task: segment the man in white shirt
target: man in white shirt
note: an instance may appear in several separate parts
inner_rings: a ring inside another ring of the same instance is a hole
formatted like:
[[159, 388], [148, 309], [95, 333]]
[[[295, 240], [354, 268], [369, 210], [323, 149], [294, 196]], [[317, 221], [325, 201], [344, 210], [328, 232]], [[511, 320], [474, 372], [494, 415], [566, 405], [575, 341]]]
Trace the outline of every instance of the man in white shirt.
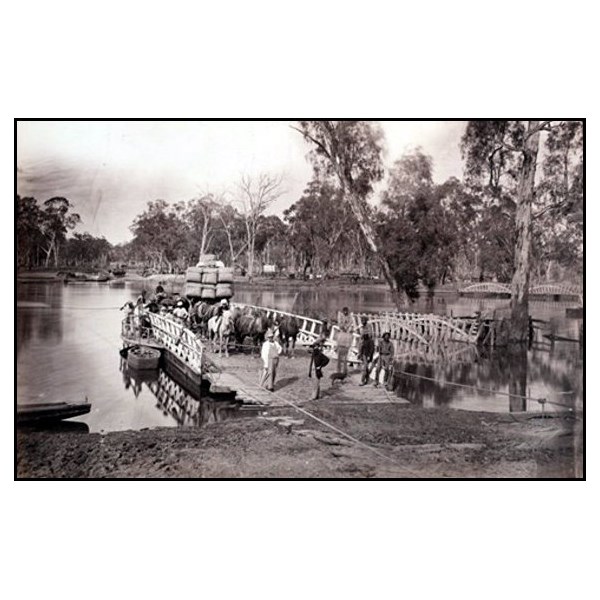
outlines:
[[187, 320], [188, 316], [188, 312], [185, 308], [183, 304], [183, 302], [179, 301], [176, 306], [176, 307], [173, 312], [173, 315], [184, 325]]
[[282, 352], [282, 347], [274, 338], [274, 332], [269, 330], [266, 336], [266, 340], [262, 346], [261, 357], [263, 361], [264, 367], [261, 377], [260, 385], [273, 392], [274, 388], [279, 359]]

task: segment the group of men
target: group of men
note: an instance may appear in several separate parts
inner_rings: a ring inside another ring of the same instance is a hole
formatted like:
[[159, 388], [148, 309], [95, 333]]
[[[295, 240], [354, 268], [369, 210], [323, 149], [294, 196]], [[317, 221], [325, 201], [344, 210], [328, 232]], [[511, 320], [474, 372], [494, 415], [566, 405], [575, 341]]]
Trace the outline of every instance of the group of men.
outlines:
[[[167, 294], [162, 285], [158, 285], [152, 295], [148, 299], [146, 296], [146, 290], [142, 291], [135, 303], [131, 302], [126, 302], [120, 309], [126, 313], [128, 325], [133, 329], [139, 329], [142, 325], [142, 317], [147, 313], [158, 314], [187, 326], [190, 325], [193, 307], [190, 301], [185, 297], [176, 292], [171, 295]], [[219, 315], [229, 309], [229, 303], [226, 299], [222, 299], [219, 305]]]
[[[368, 384], [373, 367], [375, 367], [375, 387], [379, 386], [381, 371], [384, 370], [384, 386], [389, 384], [394, 358], [394, 346], [391, 340], [391, 335], [387, 332], [383, 334], [382, 339], [376, 342], [374, 331], [366, 316], [361, 317], [361, 324], [356, 328], [347, 306], [338, 315], [337, 325], [339, 330], [335, 340], [337, 355], [337, 371], [331, 378], [345, 379], [348, 374], [348, 355], [353, 342], [354, 333], [359, 335], [358, 359], [361, 363], [361, 387]], [[260, 379], [260, 385], [273, 392], [282, 348], [276, 328], [267, 330], [266, 338], [261, 350], [261, 356], [263, 363], [263, 369]], [[323, 370], [329, 362], [329, 358], [324, 354], [325, 345], [330, 334], [330, 329], [326, 321], [319, 337], [311, 348], [311, 359], [308, 377], [312, 377], [314, 367], [315, 381], [315, 387], [312, 399], [320, 399], [320, 382], [323, 377]]]
[[347, 358], [353, 339], [354, 332], [359, 335], [358, 359], [360, 360], [362, 369], [361, 386], [367, 385], [373, 368], [375, 365], [375, 387], [379, 386], [381, 371], [384, 370], [384, 381], [386, 385], [389, 381], [394, 358], [394, 346], [389, 332], [384, 333], [381, 340], [377, 342], [373, 328], [366, 316], [362, 316], [360, 325], [355, 327], [348, 308], [344, 307], [340, 313], [338, 319], [339, 332], [337, 338], [337, 347], [338, 359], [337, 370], [345, 377], [347, 373]]
[[[366, 316], [361, 317], [361, 324], [356, 328], [348, 308], [344, 307], [338, 315], [337, 325], [339, 330], [334, 341], [337, 354], [337, 370], [332, 378], [343, 380], [348, 376], [348, 355], [353, 343], [354, 334], [358, 334], [359, 338], [358, 358], [361, 364], [361, 387], [368, 384], [373, 367], [375, 367], [375, 387], [379, 386], [381, 371], [384, 370], [384, 382], [388, 384], [394, 357], [394, 347], [389, 333], [384, 333], [381, 340], [377, 343], [373, 329]], [[184, 324], [188, 323], [190, 316], [189, 311], [191, 307], [188, 299], [176, 294], [169, 298], [160, 284], [148, 302], [143, 291], [135, 305], [130, 301], [121, 308], [127, 311], [128, 322], [132, 328], [140, 327], [143, 313], [148, 312], [163, 314]], [[277, 323], [267, 331], [261, 350], [261, 358], [263, 362], [263, 369], [260, 376], [260, 385], [273, 392], [280, 356], [283, 351]], [[314, 400], [320, 398], [320, 382], [323, 377], [323, 370], [330, 361], [324, 353], [326, 343], [331, 333], [329, 323], [325, 320], [318, 340], [311, 346], [311, 361], [308, 376], [312, 378], [313, 368], [316, 382], [313, 396]], [[225, 311], [228, 307], [228, 302], [224, 299], [219, 308]]]

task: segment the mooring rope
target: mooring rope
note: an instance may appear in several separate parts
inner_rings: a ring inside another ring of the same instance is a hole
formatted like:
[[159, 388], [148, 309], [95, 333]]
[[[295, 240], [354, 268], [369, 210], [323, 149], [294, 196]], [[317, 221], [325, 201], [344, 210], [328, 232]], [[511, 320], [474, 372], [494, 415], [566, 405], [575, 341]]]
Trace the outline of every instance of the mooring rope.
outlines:
[[[317, 416], [302, 408], [278, 393], [277, 398], [282, 400], [286, 404], [296, 410], [346, 438], [356, 444], [372, 452], [397, 466], [403, 472], [411, 475], [414, 477], [420, 477], [423, 475], [401, 465], [397, 460], [381, 452], [375, 448], [361, 441]], [[211, 365], [217, 369], [217, 375], [224, 372], [223, 368], [211, 361]], [[255, 371], [255, 369], [245, 368], [235, 368], [238, 370], [249, 372]], [[268, 408], [267, 404], [264, 408]]]
[[313, 414], [292, 402], [288, 400], [280, 394], [278, 397], [284, 402], [296, 410], [335, 432], [341, 435], [356, 444], [368, 450], [399, 467], [400, 471], [409, 474], [414, 477], [421, 477], [421, 474], [418, 473], [401, 465], [397, 460], [381, 452], [375, 448], [361, 441], [340, 429]]

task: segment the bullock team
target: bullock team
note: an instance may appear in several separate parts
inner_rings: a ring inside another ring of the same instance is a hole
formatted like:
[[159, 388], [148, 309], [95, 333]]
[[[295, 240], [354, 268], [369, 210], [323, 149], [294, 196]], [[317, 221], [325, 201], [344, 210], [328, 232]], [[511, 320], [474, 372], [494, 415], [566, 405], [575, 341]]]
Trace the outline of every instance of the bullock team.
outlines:
[[218, 304], [210, 304], [201, 301], [192, 306], [189, 313], [188, 326], [203, 337], [211, 342], [215, 351], [228, 353], [228, 348], [232, 342], [237, 349], [242, 349], [246, 347], [255, 348], [261, 348], [267, 336], [267, 332], [272, 332], [282, 345], [283, 351], [286, 356], [293, 357], [300, 327], [298, 320], [294, 317], [286, 316], [280, 319], [271, 319], [262, 311], [248, 307], [243, 308], [230, 306], [225, 299]]

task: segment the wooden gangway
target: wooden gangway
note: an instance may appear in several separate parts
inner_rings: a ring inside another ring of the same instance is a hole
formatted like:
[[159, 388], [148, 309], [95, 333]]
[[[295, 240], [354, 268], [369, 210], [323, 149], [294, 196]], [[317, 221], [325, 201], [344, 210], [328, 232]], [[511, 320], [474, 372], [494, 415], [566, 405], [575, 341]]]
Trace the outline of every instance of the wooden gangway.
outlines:
[[[470, 344], [477, 344], [481, 323], [477, 318], [450, 317], [431, 314], [388, 312], [380, 313], [350, 313], [354, 330], [358, 329], [364, 316], [373, 329], [378, 339], [388, 332], [397, 348], [401, 343], [405, 349], [407, 345], [422, 346], [424, 347], [455, 342], [462, 342]], [[313, 344], [322, 332], [324, 327], [323, 321], [291, 313], [277, 309], [237, 303], [232, 303], [235, 307], [257, 311], [272, 321], [290, 317], [295, 318], [299, 325], [298, 342], [306, 347]], [[326, 348], [330, 354], [334, 352], [337, 345], [338, 327], [334, 325], [325, 343]], [[357, 361], [360, 336], [353, 332], [353, 341], [349, 354], [349, 362]]]
[[146, 328], [135, 323], [135, 317], [123, 321], [122, 328], [122, 338], [127, 345], [146, 345], [167, 350], [183, 364], [194, 373], [201, 377], [203, 366], [203, 359], [205, 348], [200, 339], [189, 329], [181, 323], [157, 314], [149, 313], [143, 315], [149, 319], [152, 327]]

